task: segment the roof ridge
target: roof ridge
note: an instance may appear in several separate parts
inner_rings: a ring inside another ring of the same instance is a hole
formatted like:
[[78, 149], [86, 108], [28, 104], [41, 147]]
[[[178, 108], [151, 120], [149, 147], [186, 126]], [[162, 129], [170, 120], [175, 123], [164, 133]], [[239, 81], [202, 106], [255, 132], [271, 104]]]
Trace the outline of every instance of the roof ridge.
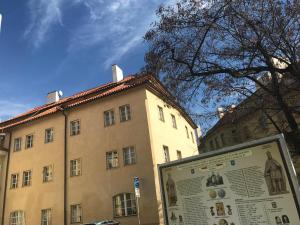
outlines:
[[129, 75], [128, 75], [122, 80], [118, 82], [110, 82], [91, 88], [78, 92], [70, 96], [66, 97], [63, 98], [56, 102], [48, 103], [38, 106], [18, 115], [10, 119], [4, 121], [0, 123], [0, 124], [4, 124], [8, 122], [12, 122], [14, 120], [21, 119], [22, 117], [29, 116], [33, 116], [38, 113], [40, 113], [47, 110], [52, 107], [55, 107], [62, 104], [81, 97], [92, 94], [98, 91], [104, 90], [111, 87], [116, 86], [129, 81], [136, 77], [137, 76], [135, 76], [131, 74]]

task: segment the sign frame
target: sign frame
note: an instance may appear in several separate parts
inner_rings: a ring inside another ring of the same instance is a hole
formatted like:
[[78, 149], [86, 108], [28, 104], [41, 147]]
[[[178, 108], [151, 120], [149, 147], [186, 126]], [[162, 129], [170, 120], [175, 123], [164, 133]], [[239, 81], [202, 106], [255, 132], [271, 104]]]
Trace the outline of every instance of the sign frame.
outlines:
[[212, 157], [245, 149], [257, 146], [274, 142], [277, 142], [278, 149], [283, 162], [283, 166], [286, 172], [287, 176], [287, 180], [289, 183], [291, 190], [296, 206], [299, 217], [300, 219], [300, 187], [297, 180], [296, 173], [294, 166], [293, 166], [291, 157], [287, 146], [283, 134], [279, 134], [277, 135], [271, 136], [252, 141], [240, 144], [233, 146], [223, 148], [209, 152], [194, 156], [188, 157], [183, 159], [165, 163], [163, 164], [158, 164], [158, 170], [160, 187], [161, 195], [162, 200], [163, 214], [165, 225], [169, 225], [168, 217], [168, 213], [166, 203], [167, 202], [163, 185], [164, 183], [163, 177], [162, 170], [166, 168], [184, 164], [199, 160], [201, 160]]

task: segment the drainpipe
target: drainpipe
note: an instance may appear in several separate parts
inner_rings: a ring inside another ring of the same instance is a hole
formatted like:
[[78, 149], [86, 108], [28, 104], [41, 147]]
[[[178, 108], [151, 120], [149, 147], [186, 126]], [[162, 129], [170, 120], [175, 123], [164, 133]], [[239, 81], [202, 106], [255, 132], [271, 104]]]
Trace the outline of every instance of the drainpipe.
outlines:
[[7, 153], [8, 153], [7, 155], [7, 159], [6, 172], [4, 186], [4, 192], [3, 205], [2, 210], [3, 208], [2, 215], [2, 219], [1, 224], [4, 225], [5, 208], [6, 202], [6, 196], [8, 181], [7, 183], [8, 179], [9, 168], [10, 154], [11, 148], [12, 136], [11, 132], [9, 132], [9, 136], [10, 140], [9, 141], [9, 145]]
[[67, 164], [68, 166], [67, 157], [67, 124], [68, 118], [66, 113], [65, 108], [61, 107], [59, 107], [59, 111], [60, 109], [64, 117], [64, 225], [67, 225]]

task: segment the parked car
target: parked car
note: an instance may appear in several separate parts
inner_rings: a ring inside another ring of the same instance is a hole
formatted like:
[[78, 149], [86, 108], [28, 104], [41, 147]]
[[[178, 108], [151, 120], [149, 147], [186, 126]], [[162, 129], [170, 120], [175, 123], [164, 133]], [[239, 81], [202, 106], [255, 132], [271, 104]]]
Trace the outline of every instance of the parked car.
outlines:
[[120, 222], [111, 220], [105, 220], [103, 221], [96, 221], [98, 222], [86, 223], [82, 225], [120, 225]]

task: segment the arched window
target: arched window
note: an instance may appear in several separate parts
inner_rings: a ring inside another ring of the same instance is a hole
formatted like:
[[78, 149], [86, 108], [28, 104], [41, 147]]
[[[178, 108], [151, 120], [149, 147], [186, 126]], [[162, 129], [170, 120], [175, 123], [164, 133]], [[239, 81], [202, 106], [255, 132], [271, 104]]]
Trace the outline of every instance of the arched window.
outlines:
[[113, 197], [114, 211], [114, 216], [117, 217], [127, 216], [136, 215], [137, 212], [136, 207], [136, 202], [134, 194], [130, 193], [122, 193]]

